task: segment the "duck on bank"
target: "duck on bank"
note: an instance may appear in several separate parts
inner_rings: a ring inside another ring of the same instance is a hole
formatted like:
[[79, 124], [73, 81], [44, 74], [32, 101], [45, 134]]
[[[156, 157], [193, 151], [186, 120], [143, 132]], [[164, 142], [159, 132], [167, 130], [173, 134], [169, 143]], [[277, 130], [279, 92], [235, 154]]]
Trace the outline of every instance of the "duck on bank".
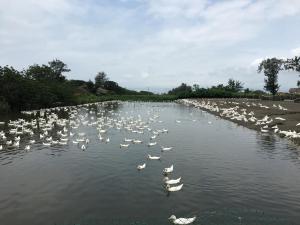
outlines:
[[249, 128], [254, 129], [263, 133], [275, 133], [281, 136], [290, 139], [297, 144], [300, 144], [300, 103], [273, 103], [256, 100], [240, 99], [181, 99], [176, 102], [189, 106], [192, 106], [196, 108], [201, 109], [216, 115], [224, 119], [229, 120]]

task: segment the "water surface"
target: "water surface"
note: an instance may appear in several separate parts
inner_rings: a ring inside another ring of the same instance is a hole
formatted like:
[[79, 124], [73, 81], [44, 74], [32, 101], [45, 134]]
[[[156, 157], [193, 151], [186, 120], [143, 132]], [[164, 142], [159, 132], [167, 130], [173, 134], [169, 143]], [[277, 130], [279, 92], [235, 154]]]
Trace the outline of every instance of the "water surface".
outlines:
[[[46, 146], [42, 144], [45, 140], [39, 138], [40, 128], [34, 129], [34, 136], [21, 135], [20, 148], [6, 147], [0, 152], [0, 223], [7, 225], [100, 224], [169, 224], [168, 217], [173, 214], [182, 217], [197, 215], [197, 224], [300, 224], [300, 170], [299, 149], [291, 143], [270, 134], [264, 135], [221, 119], [200, 110], [173, 103], [115, 103], [103, 105], [78, 108], [79, 113], [72, 120], [81, 119], [79, 129], [70, 129], [67, 122], [68, 131], [75, 133], [66, 146], [62, 145]], [[83, 125], [84, 121], [91, 123], [102, 117], [105, 124], [108, 118], [114, 118], [116, 122], [123, 117], [127, 122], [141, 120], [147, 122], [152, 131], [145, 128], [143, 134], [133, 133], [123, 128], [117, 129], [113, 121], [103, 136], [111, 138], [109, 143], [101, 142], [98, 137], [97, 125]], [[163, 184], [163, 169], [174, 163], [174, 172], [169, 176], [173, 178], [182, 177], [183, 188], [180, 192], [167, 193]], [[72, 143], [79, 132], [84, 132], [90, 141], [85, 151], [81, 150], [80, 146]], [[153, 134], [152, 130], [168, 129], [169, 133], [161, 133], [156, 140], [158, 145], [150, 148], [146, 146]], [[128, 149], [119, 148], [119, 144], [123, 142], [124, 138], [133, 138], [144, 140], [143, 144], [131, 144]], [[64, 128], [55, 125], [48, 136], [58, 137], [57, 132]], [[70, 111], [62, 112], [53, 111], [61, 118], [69, 119]], [[174, 146], [173, 151], [161, 153], [160, 146]], [[146, 160], [147, 154], [162, 156], [162, 160]], [[30, 139], [36, 140], [29, 151], [23, 149]], [[144, 162], [148, 163], [143, 171], [137, 171], [136, 166]], [[0, 125], [0, 130], [8, 131], [9, 127]], [[16, 136], [7, 134], [8, 141]], [[27, 121], [35, 117], [23, 116]], [[1, 121], [10, 118], [0, 118]], [[6, 142], [0, 139], [1, 144]]]

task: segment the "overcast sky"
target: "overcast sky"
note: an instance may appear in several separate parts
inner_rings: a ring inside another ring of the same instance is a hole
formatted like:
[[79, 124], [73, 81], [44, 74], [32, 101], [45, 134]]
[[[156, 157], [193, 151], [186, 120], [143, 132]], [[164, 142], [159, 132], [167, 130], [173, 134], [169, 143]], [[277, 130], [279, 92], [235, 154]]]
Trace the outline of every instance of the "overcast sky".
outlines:
[[[300, 54], [300, 0], [115, 0], [0, 0], [0, 65], [11, 65], [18, 69], [24, 68], [33, 63], [43, 64], [54, 58], [58, 58], [68, 64], [72, 71], [68, 75], [68, 79], [93, 79], [97, 71], [105, 71], [111, 80], [117, 81], [121, 86], [132, 88], [150, 88], [150, 90], [157, 90], [174, 87], [182, 82], [190, 84], [197, 83], [203, 87], [224, 83], [230, 78], [238, 79], [244, 83], [246, 88], [263, 89], [263, 74], [256, 74], [257, 62], [266, 57], [290, 57]], [[298, 76], [294, 73], [282, 73], [279, 77], [281, 90], [287, 90], [291, 87], [295, 87]]]

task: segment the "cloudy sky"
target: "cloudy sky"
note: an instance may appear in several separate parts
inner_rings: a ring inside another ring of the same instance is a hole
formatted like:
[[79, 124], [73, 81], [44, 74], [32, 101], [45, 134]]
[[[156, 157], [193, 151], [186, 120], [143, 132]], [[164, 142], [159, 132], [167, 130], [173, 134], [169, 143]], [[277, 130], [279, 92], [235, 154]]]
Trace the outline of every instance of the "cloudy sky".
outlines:
[[[70, 79], [92, 79], [98, 71], [105, 71], [111, 79], [126, 87], [139, 89], [162, 90], [175, 86], [183, 82], [190, 84], [196, 83], [204, 87], [226, 82], [230, 77], [244, 82], [245, 86], [255, 89], [263, 89], [263, 74], [256, 74], [257, 62], [266, 57], [290, 57], [300, 54], [300, 0], [84, 0], [0, 0], [0, 65], [11, 65], [19, 69], [25, 68], [29, 65], [34, 63], [43, 64], [54, 58], [62, 59], [72, 70], [68, 77]], [[298, 78], [296, 73], [280, 73], [279, 79], [282, 91], [295, 85]]]

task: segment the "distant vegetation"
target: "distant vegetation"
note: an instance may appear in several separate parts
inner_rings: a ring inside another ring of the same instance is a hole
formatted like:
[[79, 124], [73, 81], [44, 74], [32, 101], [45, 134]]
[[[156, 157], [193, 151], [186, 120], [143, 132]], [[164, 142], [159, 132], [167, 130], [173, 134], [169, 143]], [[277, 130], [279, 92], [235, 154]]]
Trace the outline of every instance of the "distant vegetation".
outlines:
[[35, 64], [30, 66], [26, 69], [19, 71], [9, 66], [0, 67], [0, 112], [17, 111], [43, 108], [66, 105], [70, 105], [113, 99], [136, 100], [169, 100], [170, 96], [159, 95], [159, 96], [147, 91], [137, 91], [129, 90], [118, 85], [118, 83], [109, 80], [108, 76], [103, 72], [99, 72], [95, 77], [95, 82], [91, 81], [75, 80], [68, 80], [65, 75], [67, 73], [71, 71], [65, 63], [57, 59], [56, 59], [42, 65]]
[[254, 98], [258, 98], [265, 92], [258, 90], [256, 91], [248, 89], [243, 90], [243, 83], [237, 80], [229, 79], [226, 85], [222, 84], [208, 88], [202, 88], [197, 84], [192, 85], [194, 86], [190, 86], [184, 83], [183, 83], [179, 86], [169, 91], [168, 94], [178, 96], [178, 98], [194, 98], [198, 97], [203, 98], [222, 98], [243, 97]]
[[[229, 79], [227, 84], [221, 84], [206, 88], [201, 87], [197, 84], [190, 86], [184, 83], [165, 94], [156, 94], [146, 91], [138, 91], [130, 90], [120, 86], [117, 82], [110, 80], [105, 72], [98, 72], [95, 76], [94, 81], [72, 80], [68, 80], [65, 75], [71, 71], [65, 63], [58, 59], [54, 59], [46, 64], [41, 65], [35, 64], [30, 66], [26, 69], [19, 71], [10, 66], [0, 67], [0, 112], [18, 111], [45, 108], [56, 106], [71, 105], [110, 100], [125, 100], [148, 101], [165, 101], [174, 100], [180, 98], [233, 98], [237, 97], [256, 98], [262, 98], [268, 94], [260, 90], [252, 90], [245, 88], [243, 83], [237, 80]], [[279, 90], [278, 77], [279, 70], [293, 70], [299, 72], [300, 77], [300, 57], [295, 57], [290, 59], [285, 60], [273, 58], [263, 60], [258, 67], [258, 72], [264, 72], [265, 78], [265, 84], [264, 89], [275, 96]], [[288, 95], [280, 98], [292, 97]], [[296, 84], [300, 87], [300, 81]]]
[[[274, 58], [269, 58], [264, 60], [260, 63], [258, 67], [258, 71], [259, 73], [263, 71], [266, 78], [265, 79], [265, 87], [264, 85], [265, 90], [270, 92], [273, 96], [278, 92], [280, 85], [279, 87], [278, 80], [278, 75], [279, 71], [284, 70], [291, 70], [296, 71], [300, 73], [300, 57], [295, 56], [294, 58], [286, 59], [286, 60]], [[297, 81], [297, 85], [300, 89], [300, 80]], [[300, 74], [299, 75], [300, 78]]]

